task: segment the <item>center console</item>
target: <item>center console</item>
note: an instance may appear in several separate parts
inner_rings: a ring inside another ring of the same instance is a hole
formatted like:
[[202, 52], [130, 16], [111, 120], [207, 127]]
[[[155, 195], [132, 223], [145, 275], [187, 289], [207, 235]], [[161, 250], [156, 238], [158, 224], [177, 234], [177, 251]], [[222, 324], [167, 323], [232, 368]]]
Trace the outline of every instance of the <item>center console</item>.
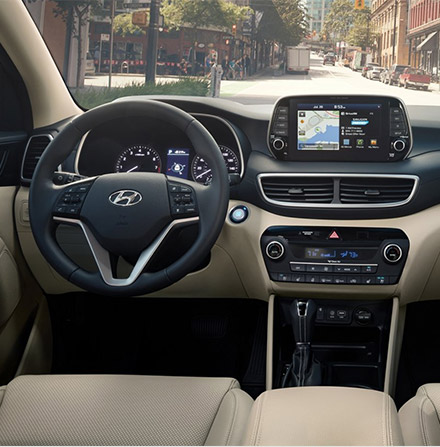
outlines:
[[261, 248], [268, 273], [271, 279], [278, 282], [307, 283], [317, 283], [329, 285], [379, 285], [396, 284], [402, 272], [409, 249], [409, 240], [403, 231], [390, 228], [324, 227], [276, 226], [267, 228], [261, 238]]

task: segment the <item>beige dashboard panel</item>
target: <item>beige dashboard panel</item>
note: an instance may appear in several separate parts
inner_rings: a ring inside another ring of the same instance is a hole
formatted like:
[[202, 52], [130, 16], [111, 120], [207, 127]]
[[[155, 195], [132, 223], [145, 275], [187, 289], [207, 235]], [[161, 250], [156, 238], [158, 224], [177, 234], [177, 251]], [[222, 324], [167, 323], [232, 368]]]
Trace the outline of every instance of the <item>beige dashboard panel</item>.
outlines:
[[[382, 299], [398, 297], [402, 305], [422, 299], [424, 290], [440, 290], [440, 275], [430, 275], [440, 254], [440, 206], [436, 206], [413, 215], [393, 219], [359, 220], [329, 220], [290, 218], [273, 214], [247, 203], [231, 201], [230, 207], [244, 203], [250, 210], [249, 218], [242, 224], [234, 224], [227, 217], [222, 232], [213, 249], [209, 265], [200, 271], [190, 274], [175, 284], [159, 292], [149, 295], [154, 297], [247, 297], [268, 300], [271, 294], [286, 296], [357, 299]], [[410, 251], [399, 285], [377, 286], [361, 285], [357, 286], [337, 285], [278, 283], [271, 281], [266, 270], [260, 248], [260, 237], [267, 228], [276, 225], [327, 226], [341, 227], [348, 226], [399, 228], [406, 233], [410, 241]], [[40, 284], [47, 293], [57, 294], [80, 290], [55, 272], [44, 259], [36, 246], [29, 223], [27, 214], [28, 188], [21, 188], [17, 195], [15, 204], [17, 229], [23, 252], [29, 265]], [[89, 250], [84, 246], [84, 254]]]

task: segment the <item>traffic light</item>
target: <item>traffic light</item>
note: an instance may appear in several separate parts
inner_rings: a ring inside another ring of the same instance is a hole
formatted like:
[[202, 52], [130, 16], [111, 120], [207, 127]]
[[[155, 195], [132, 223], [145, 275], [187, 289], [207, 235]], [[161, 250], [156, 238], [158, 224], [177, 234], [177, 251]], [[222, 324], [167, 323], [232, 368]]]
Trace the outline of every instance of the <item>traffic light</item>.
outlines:
[[235, 23], [233, 26], [232, 24], [232, 28], [231, 32], [234, 37], [236, 36], [237, 30], [237, 26]]
[[358, 10], [363, 10], [365, 7], [365, 0], [355, 0], [354, 3], [354, 8]]

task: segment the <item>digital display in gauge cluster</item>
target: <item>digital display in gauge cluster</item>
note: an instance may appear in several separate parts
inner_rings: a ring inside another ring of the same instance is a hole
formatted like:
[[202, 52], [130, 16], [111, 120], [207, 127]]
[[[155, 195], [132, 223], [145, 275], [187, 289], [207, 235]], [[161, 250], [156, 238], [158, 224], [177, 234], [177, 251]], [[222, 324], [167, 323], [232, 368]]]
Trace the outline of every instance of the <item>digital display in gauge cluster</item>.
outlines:
[[188, 179], [189, 165], [189, 149], [185, 148], [171, 148], [167, 150], [167, 165], [166, 174], [169, 176], [173, 176], [179, 178]]

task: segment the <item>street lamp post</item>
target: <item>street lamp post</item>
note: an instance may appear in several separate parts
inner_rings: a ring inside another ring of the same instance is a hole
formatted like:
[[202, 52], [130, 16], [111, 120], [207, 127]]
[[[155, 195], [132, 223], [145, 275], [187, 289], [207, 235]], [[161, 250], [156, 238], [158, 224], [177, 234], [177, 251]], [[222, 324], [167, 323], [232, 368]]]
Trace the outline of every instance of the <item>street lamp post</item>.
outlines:
[[395, 62], [395, 51], [396, 43], [396, 39], [397, 15], [397, 7], [398, 1], [396, 0], [394, 0], [394, 14], [393, 33], [393, 38], [392, 55], [392, 59], [391, 64], [394, 64]]

